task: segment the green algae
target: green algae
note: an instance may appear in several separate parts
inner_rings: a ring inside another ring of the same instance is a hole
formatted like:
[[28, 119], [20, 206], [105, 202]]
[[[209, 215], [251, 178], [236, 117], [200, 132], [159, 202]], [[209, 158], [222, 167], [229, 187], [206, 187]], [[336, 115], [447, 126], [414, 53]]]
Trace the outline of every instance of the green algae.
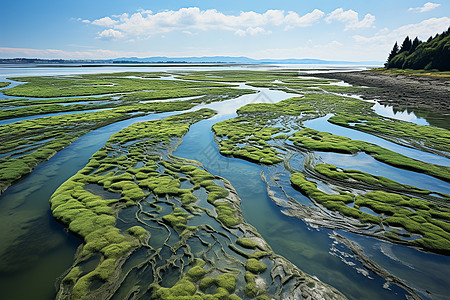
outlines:
[[246, 285], [245, 288], [245, 295], [249, 298], [256, 298], [254, 297], [264, 296], [265, 292], [265, 290], [258, 287], [257, 288], [256, 281], [256, 275], [255, 275], [251, 272], [247, 271], [245, 274]]
[[[303, 174], [299, 173], [293, 173], [290, 179], [293, 186], [311, 199], [330, 210], [335, 211], [352, 218], [359, 220], [363, 223], [370, 223], [388, 226], [400, 227], [411, 234], [418, 234], [419, 238], [412, 240], [403, 240], [399, 235], [392, 231], [384, 233], [386, 238], [390, 239], [396, 242], [420, 247], [427, 250], [439, 253], [448, 254], [450, 247], [450, 227], [448, 223], [450, 220], [450, 210], [446, 207], [438, 206], [431, 202], [425, 200], [403, 195], [381, 191], [372, 191], [359, 195], [355, 195], [348, 193], [332, 194], [328, 194], [319, 190], [314, 182], [307, 180]], [[380, 215], [374, 216], [361, 211], [359, 207], [367, 207]], [[346, 206], [354, 202], [354, 207]]]
[[[220, 154], [243, 158], [253, 162], [268, 164], [274, 164], [282, 161], [278, 155], [276, 150], [272, 149], [270, 145], [266, 143], [266, 140], [270, 140], [272, 135], [279, 132], [279, 129], [275, 128], [264, 127], [253, 122], [249, 119], [242, 118], [238, 121], [233, 119], [217, 123], [213, 125], [212, 129], [218, 137], [227, 137], [227, 139], [220, 141], [219, 146]], [[245, 143], [249, 145], [240, 147], [238, 144], [242, 144]]]
[[96, 105], [85, 105], [79, 104], [69, 105], [49, 104], [30, 106], [13, 109], [3, 110], [0, 111], [0, 119], [7, 119], [23, 117], [37, 115], [42, 114], [55, 113], [75, 111], [80, 111], [94, 109], [98, 109], [111, 108], [116, 106], [119, 104], [111, 103], [112, 104]]
[[397, 191], [401, 191], [405, 192], [414, 193], [421, 195], [428, 195], [433, 192], [426, 190], [422, 189], [412, 186], [399, 183], [387, 178], [370, 174], [357, 170], [340, 169], [333, 165], [329, 164], [317, 164], [313, 169], [322, 175], [332, 179], [337, 180], [345, 181], [348, 185], [357, 182], [364, 183], [371, 187], [375, 187]]
[[[105, 155], [105, 149], [101, 149], [99, 153], [95, 154], [86, 167], [80, 171], [60, 187], [52, 196], [50, 200], [52, 212], [55, 218], [64, 224], [68, 225], [69, 230], [79, 236], [86, 242], [80, 254], [80, 259], [84, 259], [99, 251], [104, 259], [95, 270], [81, 277], [73, 286], [73, 296], [84, 298], [93, 282], [98, 279], [104, 282], [113, 281], [112, 275], [119, 270], [123, 259], [145, 242], [144, 238], [147, 234], [144, 228], [136, 226], [131, 227], [124, 231], [115, 227], [117, 209], [126, 207], [129, 203], [133, 203], [144, 198], [145, 194], [134, 181], [133, 175], [129, 173], [119, 174], [115, 176], [109, 173], [102, 176], [95, 176], [89, 175], [93, 169], [102, 163], [97, 160], [101, 158], [108, 163], [114, 161], [120, 165], [126, 164], [126, 159], [119, 159]], [[140, 128], [142, 135], [155, 137], [154, 143], [161, 142], [166, 139], [160, 135], [162, 128], [170, 129], [181, 125], [178, 117], [172, 122], [169, 117], [164, 123], [172, 123], [172, 127], [165, 124], [159, 126], [151, 126], [153, 131], [141, 128], [139, 123], [134, 126]], [[87, 191], [82, 187], [88, 183], [97, 183], [112, 191], [121, 193], [121, 199], [104, 199]], [[185, 114], [185, 121], [194, 123], [199, 120], [213, 115], [212, 111], [204, 109], [194, 112]], [[185, 215], [176, 208], [172, 215], [166, 216], [166, 220], [176, 228], [184, 222]], [[119, 134], [111, 137], [110, 141], [129, 141]], [[179, 137], [186, 133], [186, 130], [176, 131]], [[183, 219], [180, 224], [179, 217]]]
[[241, 246], [245, 248], [252, 249], [258, 248], [261, 250], [265, 250], [259, 243], [254, 240], [247, 238], [240, 238], [236, 240], [236, 243]]
[[[450, 151], [448, 144], [450, 137], [450, 132], [444, 129], [430, 126], [418, 125], [413, 123], [396, 120], [388, 118], [369, 116], [364, 116], [352, 114], [339, 114], [328, 119], [329, 122], [338, 125], [362, 131], [386, 138], [399, 138], [409, 141], [414, 147], [421, 149], [425, 151], [436, 150], [443, 151], [444, 153]], [[396, 139], [390, 139], [396, 143]]]
[[179, 81], [173, 81], [154, 79], [147, 79], [138, 77], [132, 78], [122, 77], [118, 75], [114, 76], [109, 76], [105, 74], [83, 75], [75, 77], [19, 77], [13, 78], [13, 80], [26, 83], [2, 91], [4, 94], [12, 96], [48, 98], [61, 97], [98, 95], [116, 93], [124, 93], [149, 90], [176, 90], [193, 88], [212, 87], [224, 87], [229, 85], [214, 83], [191, 82]]
[[450, 168], [448, 167], [436, 165], [419, 161], [386, 149], [379, 146], [362, 141], [352, 140], [348, 138], [331, 134], [331, 133], [317, 131], [309, 128], [304, 128], [289, 138], [295, 145], [309, 149], [321, 151], [326, 151], [350, 154], [354, 154], [360, 152], [364, 152], [377, 160], [395, 167], [422, 173], [432, 176], [450, 183]]
[[267, 268], [267, 266], [263, 263], [254, 258], [251, 258], [247, 260], [245, 267], [247, 270], [255, 274], [258, 274], [264, 272]]
[[54, 104], [65, 103], [69, 104], [72, 102], [78, 102], [82, 101], [85, 102], [89, 102], [93, 104], [96, 102], [113, 101], [112, 97], [106, 96], [101, 97], [91, 97], [69, 98], [63, 98], [43, 99], [35, 100], [19, 98], [13, 99], [0, 99], [0, 105], [15, 106], [30, 106], [48, 104]]
[[183, 74], [179, 74], [176, 78], [186, 80], [190, 80], [211, 82], [237, 82], [260, 81], [271, 81], [285, 79], [292, 79], [297, 77], [298, 73], [295, 71], [248, 71], [242, 70], [238, 71], [230, 70], [223, 70], [221, 71], [206, 71], [192, 72]]
[[[52, 212], [57, 219], [84, 240], [84, 245], [80, 248], [73, 267], [61, 283], [58, 298], [70, 297], [84, 299], [106, 298], [114, 294], [124, 278], [124, 265], [132, 255], [142, 248], [148, 249], [147, 260], [142, 262], [136, 269], [145, 269], [148, 264], [152, 266], [152, 280], [141, 291], [153, 299], [239, 299], [245, 284], [243, 274], [247, 261], [250, 268], [263, 257], [273, 262], [275, 258], [274, 254], [253, 228], [244, 222], [240, 208], [240, 201], [232, 187], [224, 179], [212, 175], [196, 164], [170, 156], [170, 149], [176, 145], [176, 141], [189, 131], [189, 125], [215, 115], [212, 111], [204, 109], [154, 121], [136, 123], [111, 136], [105, 146], [92, 156], [88, 164], [58, 189], [50, 200]], [[306, 285], [312, 279], [278, 257], [284, 271], [277, 276], [295, 279], [296, 285], [283, 288], [283, 294], [287, 295]], [[95, 184], [121, 196], [113, 199], [104, 198], [84, 189], [87, 184]], [[251, 250], [247, 249], [240, 254], [227, 250], [235, 244], [250, 245], [250, 241], [258, 241], [256, 248]], [[99, 253], [101, 257], [96, 267], [90, 270], [83, 270], [82, 262]], [[205, 191], [205, 199], [211, 206], [207, 208], [199, 206], [200, 201], [193, 193], [198, 190]], [[159, 242], [157, 227], [167, 233], [165, 240]], [[138, 209], [130, 219], [121, 214], [133, 208]], [[177, 277], [171, 284], [165, 282], [164, 277], [166, 273]], [[192, 225], [199, 218], [210, 218], [208, 222]], [[190, 183], [192, 188], [181, 188], [181, 181]], [[328, 287], [336, 299], [344, 297]], [[239, 241], [236, 235], [239, 230], [244, 236]], [[224, 187], [217, 185], [216, 180], [224, 181]], [[195, 241], [201, 245], [202, 251], [195, 245]], [[257, 295], [266, 295], [264, 289]]]
[[[133, 117], [132, 113], [146, 114], [190, 109], [202, 101], [193, 99], [185, 101], [167, 102], [138, 103], [130, 101], [114, 104], [99, 105], [96, 107], [111, 107], [108, 111], [64, 115], [33, 119], [0, 126], [0, 136], [3, 142], [0, 146], [0, 154], [12, 153], [0, 160], [0, 191], [2, 192], [9, 186], [28, 174], [40, 163], [48, 159], [58, 151], [69, 145], [79, 137], [90, 131], [115, 122]], [[211, 101], [222, 100], [254, 91], [220, 88], [216, 90], [211, 88], [203, 89], [202, 87], [216, 86], [212, 84], [184, 83], [173, 83], [169, 81], [161, 81], [145, 80], [145, 87], [155, 90], [152, 95], [156, 98], [161, 97], [158, 91], [164, 91], [165, 96], [173, 97], [178, 95], [177, 89], [170, 89], [174, 87], [187, 89], [196, 87], [196, 95], [215, 95], [217, 98], [207, 98]], [[98, 83], [92, 81], [95, 76], [91, 76], [87, 79], [82, 76], [63, 79], [56, 77], [33, 77], [20, 79], [30, 82], [29, 90], [39, 93], [47, 89], [61, 89], [61, 94], [52, 96], [67, 96], [63, 90], [69, 90], [78, 96], [84, 93], [74, 93], [78, 89], [74, 87], [78, 84], [84, 89], [95, 87]], [[46, 104], [1, 111], [0, 118], [8, 118], [26, 116], [52, 112], [61, 112], [81, 110], [94, 107], [90, 105], [70, 105], [66, 106], [55, 104]], [[119, 75], [99, 75], [100, 80], [122, 80]], [[138, 79], [125, 78], [122, 84], [133, 85], [129, 81]], [[48, 103], [62, 99], [41, 100]], [[46, 95], [32, 94], [32, 96], [50, 96]], [[225, 97], [217, 97], [223, 93]], [[65, 98], [63, 102], [71, 100]], [[104, 100], [110, 98], [100, 97]], [[84, 98], [77, 98], [78, 101]], [[37, 104], [35, 100], [32, 104]]]
[[10, 85], [10, 82], [0, 82], [0, 88], [2, 88], [6, 87]]

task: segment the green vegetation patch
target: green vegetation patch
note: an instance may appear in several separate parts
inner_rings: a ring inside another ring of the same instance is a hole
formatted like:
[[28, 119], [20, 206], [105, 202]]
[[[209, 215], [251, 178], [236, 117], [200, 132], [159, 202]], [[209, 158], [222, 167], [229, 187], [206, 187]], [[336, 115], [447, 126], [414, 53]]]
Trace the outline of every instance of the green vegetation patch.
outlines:
[[[203, 99], [193, 99], [184, 101], [141, 103], [139, 97], [121, 102], [117, 102], [94, 106], [77, 104], [73, 105], [59, 105], [54, 102], [62, 99], [41, 100], [44, 105], [38, 105], [37, 101], [21, 100], [21, 104], [34, 104], [27, 107], [0, 111], [0, 118], [13, 118], [50, 113], [75, 111], [94, 108], [107, 107], [112, 108], [107, 111], [62, 115], [23, 121], [0, 126], [0, 137], [2, 141], [0, 148], [0, 154], [10, 154], [0, 160], [0, 191], [2, 192], [13, 183], [31, 172], [36, 165], [48, 159], [58, 151], [69, 145], [79, 137], [89, 131], [115, 122], [133, 117], [132, 113], [138, 113], [143, 114], [190, 109], [203, 101], [220, 101], [254, 91], [225, 88], [229, 86], [221, 84], [182, 82], [128, 78], [124, 78], [120, 76], [147, 76], [136, 72], [132, 75], [127, 74], [93, 75], [85, 75], [77, 77], [38, 77], [22, 78], [17, 80], [30, 82], [16, 87], [30, 91], [30, 96], [66, 96], [87, 94], [88, 89], [95, 89], [91, 94], [97, 94], [96, 87], [112, 88], [123, 85], [130, 89], [140, 87], [152, 90], [152, 97], [156, 98], [175, 97], [179, 96], [179, 90], [187, 91], [189, 96], [191, 90], [197, 95], [204, 95]], [[166, 139], [186, 131], [186, 125], [179, 128], [173, 128], [173, 133], [167, 134]], [[207, 88], [212, 86], [221, 86], [217, 89]], [[84, 98], [77, 98], [71, 100], [80, 100]], [[100, 97], [105, 100], [110, 98]]]
[[[295, 124], [295, 118], [299, 119], [304, 117], [311, 118], [317, 116], [323, 116], [333, 111], [338, 108], [343, 111], [362, 112], [370, 109], [370, 105], [361, 101], [356, 99], [328, 94], [307, 94], [302, 97], [296, 97], [287, 99], [277, 103], [261, 103], [249, 104], [242, 107], [236, 112], [240, 115], [236, 118], [220, 122], [213, 125], [212, 129], [219, 138], [219, 150], [222, 155], [241, 158], [252, 162], [266, 164], [275, 164], [282, 161], [279, 152], [267, 142], [274, 139], [286, 139], [289, 137], [283, 134], [277, 135], [276, 134], [289, 131], [282, 120], [287, 116], [292, 116]], [[277, 120], [282, 123], [280, 127], [274, 127], [269, 125], [277, 123]], [[298, 129], [298, 125], [292, 124], [290, 126]]]
[[0, 82], [0, 88], [2, 88], [6, 87], [10, 85], [10, 82]]
[[253, 120], [250, 118], [239, 118], [238, 120], [234, 119], [228, 120], [214, 124], [212, 129], [218, 137], [227, 137], [219, 142], [219, 150], [222, 155], [232, 156], [246, 159], [253, 162], [267, 164], [272, 164], [281, 162], [282, 160], [278, 155], [277, 151], [271, 148], [271, 146], [265, 141], [272, 139], [272, 135], [278, 133], [281, 129], [270, 127], [266, 127], [259, 125]]
[[13, 80], [27, 83], [2, 91], [4, 94], [12, 96], [45, 98], [96, 95], [116, 93], [127, 93], [140, 91], [157, 90], [175, 90], [208, 87], [227, 87], [231, 86], [219, 83], [213, 83], [191, 82], [175, 80], [165, 80], [140, 78], [138, 72], [131, 79], [128, 74], [122, 77], [119, 73], [115, 75], [107, 74], [95, 74], [75, 76], [57, 77], [20, 77], [12, 78]]
[[[411, 234], [418, 234], [419, 238], [412, 240], [402, 240], [401, 236], [395, 231], [388, 231], [384, 232], [385, 236], [395, 241], [414, 246], [418, 246], [430, 251], [447, 254], [450, 253], [450, 210], [446, 207], [441, 207], [425, 200], [393, 193], [378, 191], [368, 192], [364, 194], [356, 196], [350, 193], [328, 194], [319, 190], [314, 182], [307, 180], [303, 174], [299, 173], [295, 173], [291, 175], [291, 183], [294, 187], [314, 201], [333, 211], [337, 211], [342, 214], [352, 218], [357, 219], [364, 223], [383, 224], [388, 226], [399, 227], [405, 230]], [[371, 215], [361, 211], [359, 207], [367, 207], [380, 215], [378, 216]], [[344, 171], [339, 177], [344, 178], [348, 175]], [[336, 177], [340, 175], [334, 174], [338, 171], [333, 171], [330, 175]], [[370, 178], [368, 174], [362, 173], [366, 178]], [[327, 165], [326, 167], [333, 170], [334, 168]], [[347, 205], [354, 203], [353, 208]], [[356, 173], [352, 171], [350, 173]]]
[[335, 180], [340, 181], [344, 181], [347, 183], [353, 183], [355, 182], [364, 183], [371, 187], [381, 188], [406, 192], [414, 193], [424, 195], [428, 195], [433, 192], [426, 190], [422, 189], [412, 186], [399, 183], [387, 178], [366, 173], [358, 170], [340, 169], [333, 165], [329, 164], [317, 164], [313, 169], [322, 175]]
[[[334, 124], [362, 131], [366, 132], [386, 138], [393, 137], [399, 138], [407, 140], [417, 148], [425, 148], [424, 150], [436, 149], [445, 152], [450, 152], [449, 142], [450, 140], [450, 131], [440, 128], [429, 126], [419, 125], [412, 123], [387, 118], [371, 116], [364, 116], [352, 114], [339, 114], [329, 118], [328, 121]], [[423, 143], [425, 147], [421, 147]]]
[[263, 263], [254, 258], [249, 258], [251, 259], [248, 259], [245, 266], [247, 270], [255, 274], [258, 274], [264, 272], [267, 268], [267, 266]]
[[[85, 243], [79, 255], [79, 259], [83, 261], [95, 253], [101, 253], [102, 258], [96, 269], [81, 276], [79, 271], [71, 271], [65, 281], [74, 283], [72, 292], [74, 296], [82, 298], [88, 294], [91, 287], [96, 281], [109, 282], [116, 280], [114, 274], [119, 272], [124, 258], [143, 244], [149, 235], [145, 229], [140, 226], [131, 226], [125, 229], [116, 228], [117, 211], [145, 198], [147, 193], [138, 185], [152, 176], [152, 172], [156, 171], [156, 164], [149, 162], [147, 166], [133, 169], [139, 160], [146, 160], [145, 152], [139, 147], [131, 147], [128, 156], [119, 156], [115, 152], [113, 145], [123, 145], [129, 142], [131, 138], [125, 134], [135, 134], [131, 139], [138, 140], [149, 138], [145, 143], [149, 146], [169, 142], [170, 137], [180, 137], [186, 133], [190, 124], [214, 115], [213, 111], [204, 109], [178, 116], [170, 117], [164, 120], [139, 123], [134, 124], [111, 137], [106, 146], [93, 155], [88, 164], [81, 170], [57, 189], [50, 199], [52, 214], [59, 221], [68, 226], [69, 230], [82, 238]], [[161, 218], [177, 231], [185, 228], [188, 213], [183, 212], [180, 208], [175, 208], [172, 213]], [[120, 198], [108, 199], [94, 194], [84, 189], [87, 184], [96, 184], [112, 192], [120, 194]], [[117, 165], [119, 169], [129, 170], [129, 172], [112, 171], [104, 174], [111, 164]], [[136, 178], [136, 174], [141, 174], [141, 181]], [[165, 129], [166, 135], [162, 134]]]
[[[194, 299], [217, 300], [221, 299], [236, 300], [242, 299], [233, 293], [236, 288], [236, 274], [226, 273], [222, 274], [214, 278], [205, 276], [208, 272], [198, 265], [188, 270], [184, 277], [175, 283], [175, 285], [170, 288], [166, 288], [158, 286], [155, 287], [155, 291], [152, 295], [152, 299], [170, 300], [173, 299]], [[203, 292], [214, 286], [216, 291], [212, 294], [206, 294]], [[201, 279], [200, 283], [197, 282]]]
[[330, 133], [317, 131], [309, 128], [305, 128], [296, 132], [293, 136], [289, 138], [295, 145], [314, 150], [336, 152], [350, 154], [361, 152], [365, 152], [381, 162], [400, 168], [426, 174], [438, 178], [447, 182], [450, 182], [450, 168], [445, 166], [441, 166], [427, 163], [416, 160], [386, 149], [379, 146], [362, 141], [356, 141], [345, 137], [334, 135]]
[[298, 80], [298, 72], [294, 71], [283, 70], [279, 71], [249, 71], [241, 70], [237, 71], [231, 70], [223, 70], [219, 71], [204, 71], [192, 72], [178, 75], [177, 78], [185, 80], [205, 81], [210, 82], [237, 82], [260, 81], [270, 81], [286, 79], [294, 79]]

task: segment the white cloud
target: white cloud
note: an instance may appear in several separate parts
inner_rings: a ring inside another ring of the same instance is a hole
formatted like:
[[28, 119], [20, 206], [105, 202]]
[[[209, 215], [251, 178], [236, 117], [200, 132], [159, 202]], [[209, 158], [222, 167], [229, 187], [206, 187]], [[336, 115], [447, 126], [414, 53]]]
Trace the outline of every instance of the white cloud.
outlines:
[[345, 24], [345, 30], [361, 28], [367, 28], [372, 27], [376, 17], [370, 14], [366, 14], [364, 18], [360, 22], [358, 13], [350, 9], [351, 10], [344, 11], [343, 8], [339, 8], [328, 14], [325, 20], [327, 23], [331, 23], [333, 21], [337, 21], [341, 22]]
[[70, 18], [73, 20], [79, 21], [83, 23], [92, 23], [88, 20], [85, 20], [81, 18], [75, 18], [77, 19], [74, 18]]
[[124, 35], [122, 32], [111, 29], [106, 29], [99, 33], [97, 38], [100, 39], [104, 39], [108, 40], [115, 39], [119, 39], [124, 37]]
[[159, 33], [165, 33], [173, 31], [208, 30], [225, 30], [249, 34], [256, 33], [248, 28], [260, 28], [255, 31], [260, 34], [262, 28], [266, 32], [269, 30], [263, 28], [265, 26], [285, 26], [285, 30], [295, 27], [304, 27], [311, 26], [316, 22], [320, 20], [325, 14], [321, 11], [317, 9], [300, 17], [297, 13], [291, 11], [287, 13], [281, 10], [268, 10], [263, 13], [257, 13], [252, 11], [242, 12], [237, 15], [228, 15], [214, 9], [202, 10], [196, 7], [190, 7], [177, 10], [168, 10], [156, 13], [141, 10], [131, 15], [125, 14], [106, 17], [92, 21], [92, 24], [104, 27], [109, 27], [125, 35], [136, 36], [144, 36]]
[[417, 36], [422, 39], [426, 39], [430, 36], [434, 36], [435, 34], [440, 33], [448, 29], [450, 22], [450, 17], [442, 17], [440, 18], [432, 18], [428, 19], [416, 24], [411, 24], [399, 27], [392, 32], [396, 34], [402, 36], [410, 35], [410, 37]]
[[393, 30], [389, 32], [384, 29], [374, 36], [370, 37], [366, 37], [358, 35], [353, 36], [354, 40], [359, 43], [387, 44], [392, 45], [395, 41], [402, 42], [406, 36], [413, 38], [417, 36], [422, 40], [426, 40], [428, 37], [433, 36], [437, 33], [440, 33], [448, 29], [448, 24], [450, 24], [450, 17], [442, 17], [440, 18], [431, 18], [415, 24], [410, 24], [402, 26]]
[[270, 31], [266, 31], [264, 28], [260, 27], [250, 27], [245, 30], [239, 29], [235, 32], [236, 35], [241, 36], [246, 36], [248, 35], [253, 36], [263, 34], [269, 34], [272, 32]]
[[427, 2], [421, 7], [409, 8], [408, 11], [418, 12], [420, 13], [427, 12], [436, 8], [440, 6], [441, 5], [437, 3]]
[[109, 17], [103, 17], [105, 18], [98, 19], [93, 21], [92, 24], [100, 26], [108, 27], [112, 27], [114, 25], [118, 23], [118, 21], [117, 20], [113, 20]]
[[329, 43], [325, 46], [333, 48], [342, 47], [343, 45], [343, 44], [337, 41], [333, 41]]
[[450, 18], [446, 17], [441, 18], [431, 18], [415, 24], [410, 24], [402, 26], [390, 31], [386, 31], [386, 29], [381, 30], [373, 36], [368, 36], [354, 35], [353, 38], [356, 43], [355, 49], [359, 47], [365, 51], [369, 51], [373, 53], [374, 59], [385, 59], [395, 42], [401, 44], [407, 35], [412, 39], [418, 36], [420, 40], [425, 40], [429, 37], [447, 30], [448, 26], [450, 23]]
[[307, 14], [301, 17], [299, 17], [297, 13], [290, 11], [286, 17], [285, 18], [287, 24], [285, 29], [289, 29], [293, 27], [306, 27], [310, 26], [314, 23], [318, 22], [324, 15], [324, 12], [321, 11], [317, 9], [314, 9], [311, 13], [307, 13]]

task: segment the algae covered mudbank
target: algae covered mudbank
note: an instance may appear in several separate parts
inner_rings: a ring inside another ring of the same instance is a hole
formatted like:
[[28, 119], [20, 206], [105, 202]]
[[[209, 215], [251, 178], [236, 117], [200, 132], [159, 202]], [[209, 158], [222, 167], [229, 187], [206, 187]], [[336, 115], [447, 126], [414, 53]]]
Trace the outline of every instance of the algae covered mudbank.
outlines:
[[[402, 121], [378, 115], [372, 108], [373, 102], [364, 101], [352, 94], [377, 93], [383, 89], [348, 85], [340, 81], [305, 77], [297, 70], [253, 71], [249, 70], [201, 71], [180, 70], [171, 72], [137, 72], [47, 77], [22, 77], [6, 91], [10, 96], [0, 100], [0, 135], [6, 142], [0, 146], [0, 178], [3, 190], [23, 178], [42, 162], [57, 154], [43, 165], [51, 164], [63, 148], [71, 148], [82, 140], [89, 144], [99, 130], [109, 128], [108, 134], [79, 161], [70, 178], [56, 190], [49, 191], [52, 216], [82, 241], [72, 264], [57, 282], [57, 298], [158, 299], [341, 299], [393, 299], [405, 295], [427, 298], [426, 290], [434, 297], [440, 297], [442, 285], [417, 280], [418, 272], [434, 279], [438, 274], [422, 260], [404, 265], [402, 255], [388, 262], [410, 269], [406, 275], [390, 268], [379, 256], [395, 257], [384, 250], [372, 250], [381, 245], [412, 252], [445, 264], [450, 250], [449, 130]], [[31, 220], [27, 228], [32, 235]]]
[[[301, 166], [288, 165], [287, 170], [292, 172], [291, 184], [306, 195], [318, 205], [332, 212], [336, 211], [349, 218], [357, 221], [354, 228], [340, 223], [334, 224], [333, 219], [329, 219], [327, 226], [372, 234], [395, 242], [406, 243], [419, 246], [432, 251], [448, 253], [450, 246], [448, 223], [450, 219], [449, 209], [445, 201], [441, 201], [441, 197], [448, 199], [448, 195], [427, 198], [422, 200], [405, 196], [414, 192], [420, 198], [433, 192], [403, 186], [391, 180], [378, 178], [355, 170], [352, 178], [339, 171], [333, 166], [326, 170], [318, 164], [314, 170], [304, 166], [311, 172], [310, 177], [318, 172], [322, 175], [321, 180], [341, 187], [329, 195], [317, 189], [314, 182], [309, 182], [303, 174], [294, 172]], [[219, 140], [220, 152], [225, 155], [230, 155], [254, 162], [272, 165], [284, 161], [287, 165], [294, 152], [320, 151], [353, 154], [362, 151], [385, 164], [430, 175], [449, 182], [449, 167], [436, 165], [416, 160], [394, 152], [376, 145], [306, 128], [300, 129], [302, 120], [310, 118], [316, 113], [308, 102], [319, 101], [324, 105], [323, 99], [330, 96], [305, 95], [304, 98], [292, 98], [276, 104], [251, 104], [239, 109], [239, 118], [218, 123], [213, 126]], [[342, 98], [341, 111], [346, 109], [346, 98], [334, 96], [333, 107], [339, 107], [339, 103]], [[400, 228], [407, 231], [406, 238], [418, 233], [416, 238], [406, 241], [395, 228]], [[359, 206], [371, 208], [381, 216], [375, 216], [360, 209]], [[367, 186], [352, 187], [357, 180], [363, 181]], [[392, 186], [397, 187], [397, 193], [385, 193]], [[377, 192], [367, 193], [358, 198], [366, 188]], [[290, 209], [299, 205], [294, 203], [289, 205]], [[315, 217], [307, 217], [311, 222]], [[421, 126], [412, 124], [417, 128]], [[319, 224], [325, 225], [326, 221]], [[404, 206], [409, 207], [402, 210]]]
[[[184, 82], [155, 79], [160, 77], [161, 73], [116, 73], [110, 74], [83, 75], [71, 77], [36, 77], [14, 78], [27, 83], [2, 91], [6, 94], [25, 97], [57, 97], [72, 96], [76, 98], [34, 99], [0, 99], [0, 105], [9, 108], [0, 110], [0, 119], [11, 119], [11, 124], [6, 123], [0, 127], [0, 135], [2, 142], [0, 149], [0, 193], [13, 183], [30, 173], [36, 165], [48, 159], [58, 151], [69, 145], [79, 137], [92, 130], [118, 121], [134, 117], [138, 114], [142, 115], [161, 112], [187, 110], [201, 103], [219, 101], [254, 92], [250, 90], [234, 89], [228, 84]], [[140, 102], [144, 100], [173, 98], [193, 96], [197, 98], [170, 102]], [[83, 95], [99, 95], [113, 93], [113, 95], [96, 98], [78, 98]], [[70, 104], [79, 101], [90, 104]], [[33, 116], [28, 120], [19, 117]], [[56, 114], [63, 112], [68, 113], [63, 115]], [[80, 110], [80, 114], [73, 113]]]
[[[450, 179], [449, 167], [423, 162], [367, 142], [354, 140], [344, 137], [303, 127], [301, 122], [331, 112], [336, 114], [328, 120], [332, 123], [367, 132], [374, 132], [397, 143], [419, 148], [425, 151], [446, 155], [449, 149], [446, 143], [450, 137], [447, 130], [419, 125], [380, 117], [372, 112], [369, 104], [356, 99], [311, 91], [309, 82], [301, 85], [301, 80], [293, 82], [285, 80], [290, 83], [254, 83], [276, 89], [283, 88], [305, 93], [302, 97], [288, 99], [276, 104], [250, 104], [239, 109], [237, 118], [217, 123], [212, 128], [217, 137], [221, 154], [245, 159], [257, 163], [272, 165], [282, 162], [289, 162], [289, 156], [296, 152], [311, 151], [320, 151], [353, 154], [362, 152], [385, 164], [403, 169], [426, 174], [448, 182]], [[349, 218], [357, 220], [369, 227], [358, 226], [353, 229], [397, 242], [420, 246], [432, 251], [447, 253], [450, 249], [448, 228], [449, 214], [448, 206], [439, 198], [449, 196], [428, 197], [422, 200], [408, 197], [409, 193], [414, 191], [414, 187], [404, 188], [398, 193], [387, 194], [388, 188], [384, 185], [370, 186], [381, 180], [373, 178], [369, 184], [370, 174], [358, 173], [366, 178], [365, 184], [376, 192], [364, 194], [362, 200], [356, 200], [356, 205], [351, 205], [355, 200], [355, 196], [363, 192], [344, 193], [348, 189], [344, 184], [340, 190], [331, 194], [323, 193], [312, 184], [306, 186], [307, 181], [303, 175], [295, 173], [291, 179], [292, 184], [319, 205], [331, 211], [337, 211]], [[380, 215], [374, 215], [359, 209], [359, 205], [372, 209]], [[336, 184], [336, 178], [326, 178], [323, 171], [321, 180]], [[405, 240], [395, 228], [406, 230], [408, 240]], [[403, 211], [395, 206], [410, 206]], [[288, 169], [292, 171], [299, 168], [291, 165]], [[412, 234], [418, 234], [416, 238], [408, 239]], [[423, 197], [423, 193], [418, 192], [418, 198]], [[334, 227], [332, 219], [328, 226]], [[203, 76], [198, 76], [199, 80], [205, 80]], [[400, 184], [392, 181], [391, 186]], [[350, 184], [357, 180], [352, 177]], [[427, 190], [427, 195], [433, 194]]]
[[275, 296], [279, 297], [344, 299], [345, 297], [334, 289], [307, 275], [283, 258], [275, 254], [254, 228], [244, 221], [240, 209], [240, 200], [233, 188], [225, 179], [214, 176], [202, 169], [198, 162], [183, 160], [170, 155], [177, 142], [188, 130], [190, 124], [214, 115], [213, 111], [204, 109], [156, 121], [135, 124], [113, 135], [104, 147], [94, 155], [86, 166], [57, 190], [50, 200], [53, 215], [86, 242], [79, 250], [74, 264], [61, 282], [58, 298], [108, 298], [112, 296], [123, 297], [166, 299], [188, 298], [193, 299], [269, 299]]

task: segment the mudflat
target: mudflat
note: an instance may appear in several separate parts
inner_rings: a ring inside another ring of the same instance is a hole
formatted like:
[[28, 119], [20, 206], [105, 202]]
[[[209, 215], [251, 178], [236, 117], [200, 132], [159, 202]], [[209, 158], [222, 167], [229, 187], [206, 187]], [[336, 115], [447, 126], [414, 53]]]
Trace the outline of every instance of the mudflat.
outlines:
[[341, 72], [320, 74], [320, 77], [343, 80], [353, 85], [365, 86], [378, 88], [359, 92], [363, 97], [368, 98], [377, 99], [382, 104], [408, 108], [416, 108], [448, 114], [450, 113], [450, 77], [420, 76], [391, 75], [370, 71], [360, 71], [358, 72]]

